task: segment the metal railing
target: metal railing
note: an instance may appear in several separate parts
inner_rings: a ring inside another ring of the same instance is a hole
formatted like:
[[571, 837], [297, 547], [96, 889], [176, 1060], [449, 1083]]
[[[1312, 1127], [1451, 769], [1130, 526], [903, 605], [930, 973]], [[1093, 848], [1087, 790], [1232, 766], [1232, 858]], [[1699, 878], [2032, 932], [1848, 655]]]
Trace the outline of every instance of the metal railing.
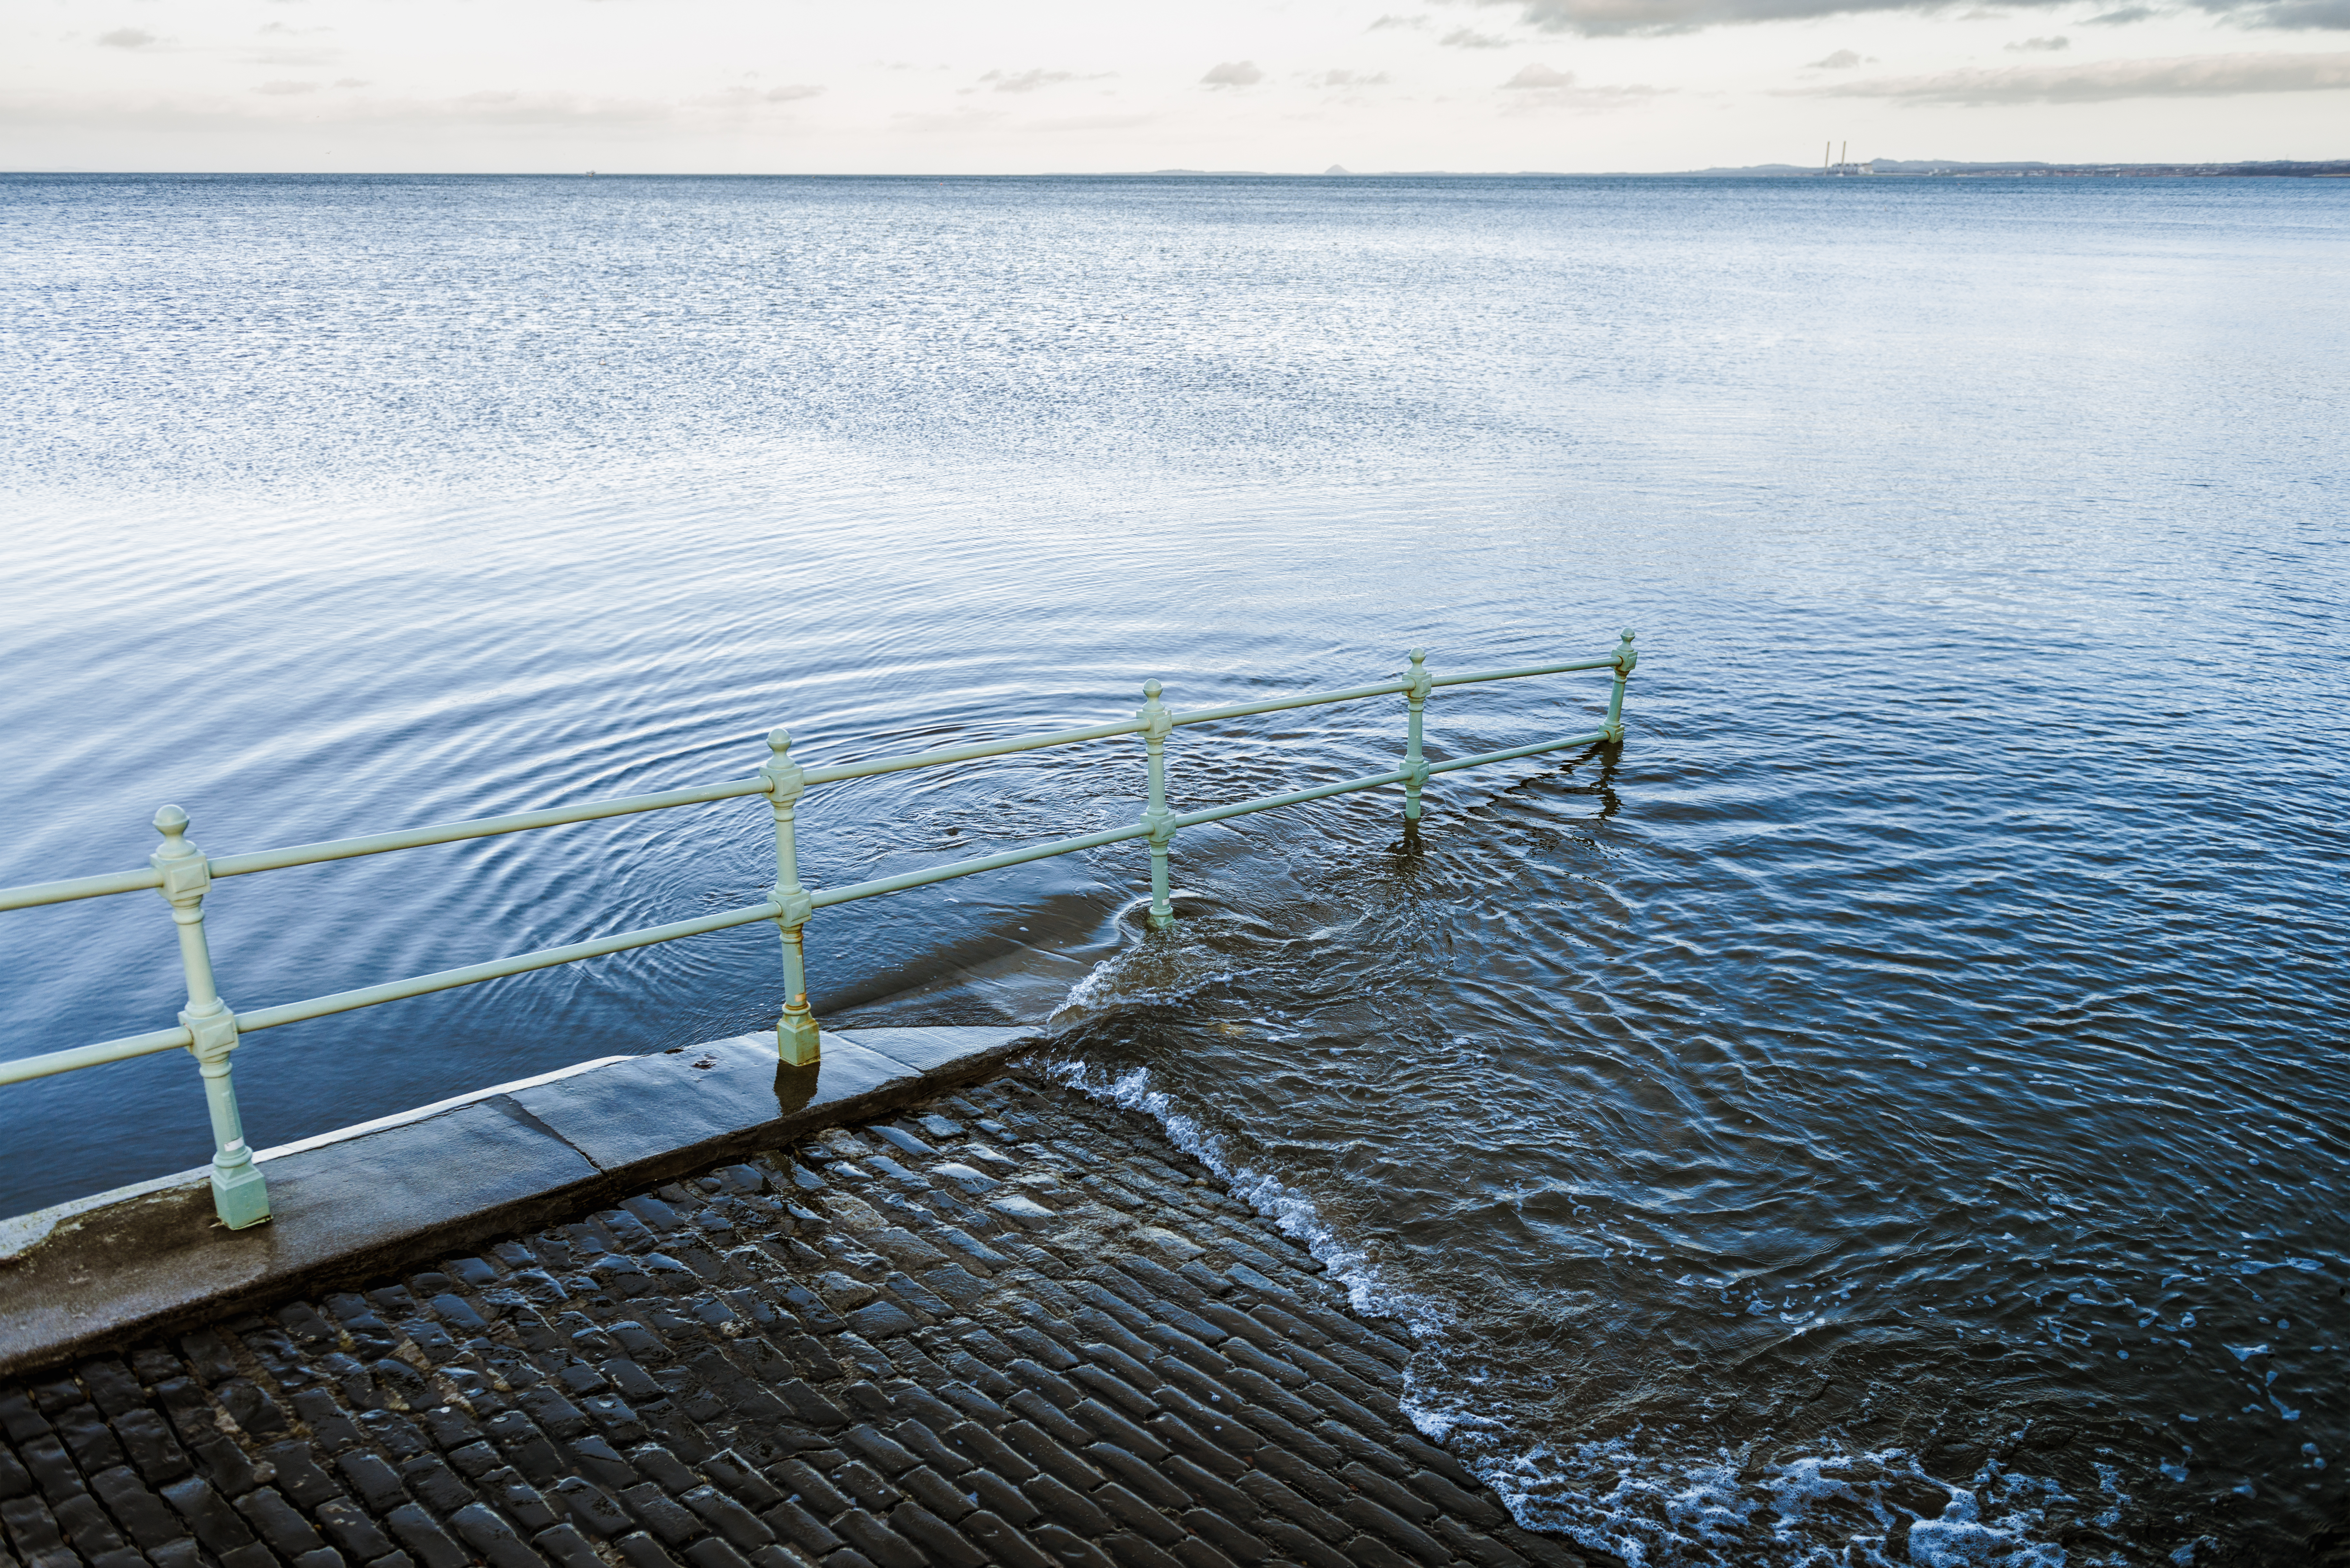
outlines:
[[[1172, 921], [1168, 864], [1173, 835], [1181, 829], [1350, 792], [1402, 784], [1406, 823], [1420, 820], [1423, 791], [1430, 776], [1593, 742], [1621, 741], [1624, 688], [1638, 661], [1629, 629], [1603, 658], [1442, 677], [1427, 672], [1424, 649], [1412, 649], [1404, 677], [1355, 689], [1175, 712], [1160, 702], [1160, 682], [1145, 683], [1145, 704], [1131, 720], [811, 769], [791, 760], [789, 733], [779, 727], [766, 738], [772, 757], [754, 777], [620, 799], [213, 858], [187, 840], [188, 814], [167, 804], [152, 818], [164, 841], [145, 868], [0, 890], [0, 910], [155, 888], [166, 899], [176, 925], [187, 998], [178, 1026], [0, 1064], [0, 1085], [184, 1047], [200, 1063], [216, 1146], [210, 1177], [219, 1220], [238, 1230], [270, 1218], [265, 1179], [243, 1135], [229, 1062], [243, 1035], [286, 1024], [768, 919], [778, 924], [786, 1000], [776, 1027], [779, 1062], [803, 1067], [817, 1063], [820, 1033], [807, 1000], [802, 931], [816, 909], [1128, 840], [1147, 838], [1151, 860], [1151, 925]], [[216, 987], [203, 925], [203, 899], [223, 877], [745, 796], [764, 796], [773, 813], [777, 880], [767, 900], [754, 906], [244, 1012], [233, 1012]], [[795, 813], [807, 786], [1129, 734], [1145, 738], [1149, 790], [1143, 817], [1129, 826], [832, 888], [808, 889], [799, 882]], [[1165, 738], [1178, 726], [1395, 694], [1408, 700], [1403, 765], [1390, 772], [1189, 813], [1171, 812], [1166, 799]], [[1605, 722], [1586, 733], [1431, 763], [1422, 754], [1423, 708], [1434, 688], [1600, 669], [1615, 672]]]

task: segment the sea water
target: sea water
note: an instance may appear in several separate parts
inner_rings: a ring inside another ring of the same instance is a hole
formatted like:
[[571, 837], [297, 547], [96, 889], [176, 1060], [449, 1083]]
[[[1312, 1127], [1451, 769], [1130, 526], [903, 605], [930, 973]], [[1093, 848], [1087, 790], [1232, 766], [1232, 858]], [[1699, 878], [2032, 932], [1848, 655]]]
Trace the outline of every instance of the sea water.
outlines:
[[[1052, 1021], [1064, 1078], [1155, 1115], [1415, 1335], [1411, 1407], [1536, 1524], [1645, 1564], [2206, 1563], [2277, 1555], [2338, 1510], [2348, 1459], [2342, 856], [2347, 186], [2332, 182], [1532, 179], [753, 180], [63, 177], [0, 180], [0, 647], [6, 652], [0, 881], [140, 866], [169, 800], [213, 855], [749, 775], [778, 723], [811, 764], [1124, 717], [1154, 676], [1179, 709], [1378, 680], [1419, 645], [1439, 674], [1601, 654], [1638, 629], [1626, 742], [1440, 778], [1416, 835], [1388, 789], [1182, 834], [1174, 931], [1146, 931], [1139, 844], [822, 912], [807, 937], [817, 1008], [834, 1022]], [[773, 877], [767, 813], [742, 802], [223, 881], [207, 907], [223, 992], [244, 1010], [754, 902]], [[247, 1129], [265, 1147], [593, 1056], [768, 1027], [781, 987], [773, 930], [750, 928], [254, 1035], [236, 1056]], [[804, 870], [820, 887], [1131, 821], [1141, 810], [1141, 747], [1127, 741], [819, 787], [800, 808]], [[10, 1212], [203, 1162], [211, 1147], [193, 1065], [175, 1054], [0, 1090], [0, 1201]], [[182, 1000], [167, 913], [145, 894], [0, 917], [9, 1055], [168, 1026]], [[1178, 810], [1391, 768], [1404, 714], [1388, 700], [1182, 729], [1168, 747]], [[1440, 691], [1427, 715], [1431, 755], [1460, 755], [1590, 729], [1607, 682], [1590, 675]]]

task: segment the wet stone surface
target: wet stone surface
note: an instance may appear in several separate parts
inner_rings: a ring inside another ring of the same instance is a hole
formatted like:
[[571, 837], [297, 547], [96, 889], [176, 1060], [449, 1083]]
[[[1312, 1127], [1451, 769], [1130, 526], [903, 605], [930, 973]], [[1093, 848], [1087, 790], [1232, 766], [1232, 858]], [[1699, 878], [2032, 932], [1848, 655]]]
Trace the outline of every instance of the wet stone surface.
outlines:
[[0, 1385], [0, 1568], [886, 1568], [1086, 1565], [1580, 1563], [1575, 1552], [1513, 1528], [1493, 1495], [1413, 1429], [1399, 1407], [1405, 1347], [1349, 1312], [1315, 1263], [1165, 1142], [1152, 1125], [1014, 1073], [863, 1127], [839, 1129], [437, 1265]]

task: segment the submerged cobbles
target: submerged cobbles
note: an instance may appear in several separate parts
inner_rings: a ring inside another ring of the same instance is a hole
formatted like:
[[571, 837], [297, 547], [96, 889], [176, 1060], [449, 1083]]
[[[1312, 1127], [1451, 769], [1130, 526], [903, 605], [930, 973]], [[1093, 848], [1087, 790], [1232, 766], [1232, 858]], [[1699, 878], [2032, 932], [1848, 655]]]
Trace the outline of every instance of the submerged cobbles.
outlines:
[[870, 1568], [1340, 1564], [1577, 1564], [1583, 1558], [1513, 1527], [1492, 1493], [1413, 1429], [1399, 1406], [1405, 1347], [1352, 1314], [1315, 1263], [1139, 1119], [1014, 1073], [864, 1127], [831, 1129], [790, 1150], [716, 1169], [413, 1274], [224, 1321], [199, 1332], [0, 1386], [0, 1568]]

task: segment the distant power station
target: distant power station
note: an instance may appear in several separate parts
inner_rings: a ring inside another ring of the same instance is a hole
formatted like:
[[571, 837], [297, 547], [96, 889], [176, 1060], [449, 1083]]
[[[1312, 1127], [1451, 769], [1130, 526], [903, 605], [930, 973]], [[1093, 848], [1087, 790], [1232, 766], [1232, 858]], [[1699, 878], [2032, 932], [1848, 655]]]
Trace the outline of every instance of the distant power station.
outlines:
[[1848, 141], [1842, 144], [1841, 151], [1835, 141], [1825, 143], [1823, 174], [1838, 176], [1850, 175], [1872, 175], [1876, 173], [1874, 162], [1853, 163], [1848, 159]]

